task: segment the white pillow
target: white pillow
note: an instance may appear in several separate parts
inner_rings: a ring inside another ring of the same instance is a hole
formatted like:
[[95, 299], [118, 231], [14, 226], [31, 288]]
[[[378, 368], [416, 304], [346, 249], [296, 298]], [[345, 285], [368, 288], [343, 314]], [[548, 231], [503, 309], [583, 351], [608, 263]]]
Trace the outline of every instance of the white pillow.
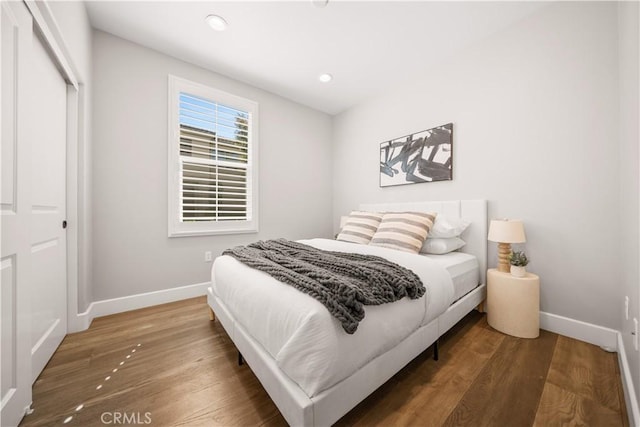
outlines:
[[453, 238], [461, 235], [470, 224], [470, 222], [460, 218], [449, 217], [449, 216], [438, 214], [428, 237], [431, 238]]
[[445, 254], [456, 250], [462, 248], [466, 244], [463, 240], [458, 237], [448, 238], [434, 238], [429, 237], [425, 241], [419, 253], [434, 254]]

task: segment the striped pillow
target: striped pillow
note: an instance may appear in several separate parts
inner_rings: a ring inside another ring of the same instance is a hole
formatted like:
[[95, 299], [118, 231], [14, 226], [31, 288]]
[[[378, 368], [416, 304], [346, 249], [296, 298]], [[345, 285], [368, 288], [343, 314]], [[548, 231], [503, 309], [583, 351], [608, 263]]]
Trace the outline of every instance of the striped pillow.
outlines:
[[336, 239], [342, 241], [364, 244], [368, 244], [375, 233], [381, 221], [384, 214], [380, 213], [360, 211], [353, 211], [347, 219], [345, 224], [342, 228]]
[[409, 212], [401, 212], [395, 213], [391, 212], [385, 214], [375, 234], [371, 240], [370, 245], [379, 246], [418, 254], [432, 226], [437, 213]]

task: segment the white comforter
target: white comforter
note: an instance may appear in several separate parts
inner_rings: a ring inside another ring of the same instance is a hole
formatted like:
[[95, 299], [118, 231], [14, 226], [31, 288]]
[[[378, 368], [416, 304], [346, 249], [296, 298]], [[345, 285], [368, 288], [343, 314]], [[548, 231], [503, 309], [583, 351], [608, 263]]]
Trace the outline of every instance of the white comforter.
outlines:
[[212, 272], [213, 291], [243, 328], [270, 353], [282, 371], [288, 375], [310, 398], [349, 376], [369, 361], [393, 347], [421, 326], [427, 324], [446, 310], [453, 301], [454, 288], [451, 279], [445, 268], [424, 256], [378, 247], [362, 245], [326, 239], [300, 240], [300, 242], [320, 249], [345, 252], [353, 252], [380, 256], [414, 271], [420, 278], [427, 289], [426, 296], [414, 301], [406, 297], [394, 303], [365, 307], [365, 317], [354, 334], [348, 335], [339, 323], [320, 302], [288, 285], [280, 282], [265, 273], [248, 267], [230, 256], [217, 257]]

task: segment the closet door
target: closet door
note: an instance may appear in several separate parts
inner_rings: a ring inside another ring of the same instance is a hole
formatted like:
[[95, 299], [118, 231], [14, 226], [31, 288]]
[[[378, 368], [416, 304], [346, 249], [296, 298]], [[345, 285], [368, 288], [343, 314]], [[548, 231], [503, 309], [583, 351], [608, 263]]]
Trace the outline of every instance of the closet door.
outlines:
[[66, 209], [66, 163], [67, 85], [39, 37], [34, 33], [32, 40], [32, 67], [34, 74], [28, 91], [24, 96], [27, 105], [26, 118], [31, 125], [25, 130], [25, 137], [30, 140], [30, 162], [28, 166], [31, 185], [30, 209], [31, 215], [30, 242], [32, 276], [31, 287], [31, 327], [32, 383], [36, 379], [67, 333], [66, 229], [63, 225]]
[[0, 299], [1, 333], [0, 369], [1, 400], [0, 426], [16, 426], [31, 404], [31, 386], [65, 336], [67, 328], [66, 233], [64, 227], [66, 197], [67, 85], [34, 27], [32, 17], [23, 2], [3, 2], [1, 4], [1, 20], [2, 48], [0, 68], [1, 72], [1, 123], [2, 133], [1, 158], [2, 174], [0, 215], [2, 232], [0, 255], [1, 289]]
[[16, 426], [31, 403], [31, 367], [30, 316], [31, 248], [29, 243], [31, 210], [30, 199], [29, 153], [30, 148], [28, 139], [23, 138], [22, 132], [27, 124], [23, 118], [27, 108], [20, 95], [28, 90], [31, 70], [29, 60], [33, 34], [31, 17], [23, 3], [2, 1], [0, 5], [0, 30], [1, 34], [0, 79], [0, 126], [2, 135], [0, 161], [1, 169], [0, 204], [1, 237], [0, 256], [0, 333], [1, 337], [0, 364], [0, 395], [1, 399], [0, 426]]

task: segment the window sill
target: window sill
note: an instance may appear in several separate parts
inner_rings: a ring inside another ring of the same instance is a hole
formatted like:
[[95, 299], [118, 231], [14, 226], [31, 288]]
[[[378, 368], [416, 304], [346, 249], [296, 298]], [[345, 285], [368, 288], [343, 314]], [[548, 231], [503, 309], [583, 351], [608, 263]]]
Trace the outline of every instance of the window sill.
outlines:
[[188, 237], [200, 236], [223, 235], [230, 235], [243, 234], [258, 233], [258, 229], [257, 228], [253, 229], [246, 229], [224, 230], [198, 230], [170, 231], [168, 235], [169, 238]]

